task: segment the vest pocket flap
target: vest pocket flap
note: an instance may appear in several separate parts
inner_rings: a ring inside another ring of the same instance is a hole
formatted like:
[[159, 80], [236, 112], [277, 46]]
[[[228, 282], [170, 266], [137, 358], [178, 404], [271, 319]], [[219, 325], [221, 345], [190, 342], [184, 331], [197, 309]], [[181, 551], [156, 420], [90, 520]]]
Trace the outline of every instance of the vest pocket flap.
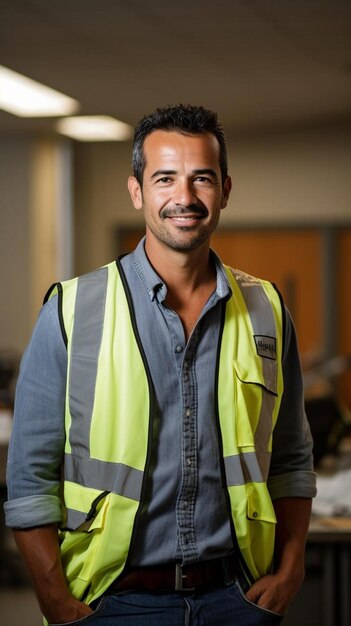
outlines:
[[95, 498], [91, 505], [90, 509], [87, 514], [85, 521], [79, 529], [82, 530], [91, 531], [98, 528], [102, 528], [104, 524], [105, 517], [108, 506], [108, 499], [109, 491], [104, 491]]
[[263, 366], [261, 371], [256, 367], [249, 367], [249, 369], [242, 363], [237, 361], [233, 361], [233, 365], [236, 376], [242, 383], [250, 385], [251, 384], [260, 386], [270, 393], [277, 396], [277, 365], [276, 361], [268, 359], [264, 359]]
[[272, 523], [276, 523], [276, 518], [274, 508], [270, 499], [266, 486], [263, 484], [260, 485], [261, 490], [264, 489], [266, 493], [266, 497], [263, 497], [264, 494], [260, 493], [253, 488], [251, 492], [248, 496], [247, 509], [247, 519], [255, 521], [262, 521]]
[[[95, 497], [91, 497], [93, 490], [75, 485], [70, 484], [70, 486], [73, 493], [69, 495], [75, 495], [75, 502], [82, 502], [90, 497], [87, 511], [85, 512], [67, 506], [66, 511], [66, 520], [65, 529], [67, 530], [89, 532], [103, 527], [109, 500], [108, 496], [110, 492], [109, 491], [105, 491], [96, 496], [96, 490], [95, 493]], [[66, 498], [66, 506], [67, 502], [70, 498]], [[66, 497], [67, 495], [67, 484], [66, 486]]]

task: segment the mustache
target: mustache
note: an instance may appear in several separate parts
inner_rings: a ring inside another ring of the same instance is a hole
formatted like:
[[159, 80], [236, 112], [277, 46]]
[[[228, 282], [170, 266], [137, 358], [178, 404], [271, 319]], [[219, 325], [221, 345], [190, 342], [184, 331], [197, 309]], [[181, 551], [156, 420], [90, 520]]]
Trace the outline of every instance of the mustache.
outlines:
[[207, 209], [201, 205], [197, 204], [192, 204], [188, 206], [177, 205], [172, 207], [168, 206], [161, 210], [160, 215], [161, 218], [165, 218], [178, 216], [189, 215], [190, 212], [193, 215], [197, 215], [200, 217], [207, 217], [208, 213]]

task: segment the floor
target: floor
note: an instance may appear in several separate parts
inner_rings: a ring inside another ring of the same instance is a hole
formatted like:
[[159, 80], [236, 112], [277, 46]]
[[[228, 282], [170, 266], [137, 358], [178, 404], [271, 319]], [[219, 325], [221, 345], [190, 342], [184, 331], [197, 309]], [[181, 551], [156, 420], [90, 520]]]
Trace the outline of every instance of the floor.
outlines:
[[42, 618], [34, 595], [31, 588], [2, 588], [0, 591], [0, 624], [3, 626], [42, 626]]

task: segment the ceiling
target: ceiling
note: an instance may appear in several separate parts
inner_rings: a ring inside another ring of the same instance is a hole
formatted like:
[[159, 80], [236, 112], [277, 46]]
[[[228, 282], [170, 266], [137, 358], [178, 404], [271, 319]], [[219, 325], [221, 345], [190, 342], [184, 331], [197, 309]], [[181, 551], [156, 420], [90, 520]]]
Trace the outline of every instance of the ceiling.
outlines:
[[[351, 122], [351, 2], [338, 0], [146, 0], [0, 0], [0, 63], [77, 99], [81, 104], [80, 114], [109, 114], [133, 125], [144, 115], [160, 104], [189, 102], [216, 109], [227, 131], [234, 132], [301, 125]], [[22, 119], [0, 111], [0, 134], [50, 131], [54, 125], [53, 120]]]

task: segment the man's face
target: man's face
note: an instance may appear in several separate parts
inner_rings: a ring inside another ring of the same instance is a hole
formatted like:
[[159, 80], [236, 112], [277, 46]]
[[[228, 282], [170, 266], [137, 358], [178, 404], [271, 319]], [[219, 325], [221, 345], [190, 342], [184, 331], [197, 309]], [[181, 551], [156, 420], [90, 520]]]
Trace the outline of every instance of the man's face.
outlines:
[[231, 186], [230, 177], [222, 184], [219, 160], [219, 143], [213, 134], [185, 135], [178, 132], [157, 130], [148, 135], [144, 143], [144, 152], [145, 164], [142, 189], [134, 177], [129, 178], [129, 190], [135, 208], [144, 210], [146, 225], [147, 241], [160, 244], [179, 251], [193, 250], [208, 240], [217, 225], [221, 209], [226, 206]]

